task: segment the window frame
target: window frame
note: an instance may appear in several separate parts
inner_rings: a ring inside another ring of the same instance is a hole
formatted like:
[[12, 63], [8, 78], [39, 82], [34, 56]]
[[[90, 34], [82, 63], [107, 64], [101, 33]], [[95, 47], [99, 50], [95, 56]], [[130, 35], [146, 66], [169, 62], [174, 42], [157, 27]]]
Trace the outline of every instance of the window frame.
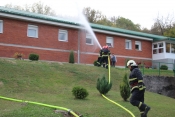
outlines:
[[114, 47], [114, 41], [113, 37], [107, 36], [106, 39], [106, 45], [108, 45], [108, 47]]
[[[68, 31], [67, 30], [59, 29], [58, 32], [58, 40], [61, 41], [68, 42]], [[60, 39], [60, 33], [63, 34], [65, 34], [65, 38], [64, 36], [65, 39], [61, 40], [63, 39]]]
[[[170, 52], [173, 54], [175, 54], [175, 44], [173, 43], [171, 43], [171, 47]], [[173, 47], [174, 44], [174, 49]]]
[[[86, 44], [89, 45], [94, 45], [93, 39], [91, 35], [87, 32], [86, 33]], [[87, 39], [91, 40], [91, 43], [87, 43]]]
[[[167, 42], [166, 43], [166, 53], [171, 53], [170, 49], [171, 47], [171, 43]], [[168, 46], [169, 44], [169, 48]]]
[[0, 33], [3, 33], [3, 20], [0, 20]]
[[[38, 38], [38, 26], [34, 25], [30, 25], [29, 23], [27, 30], [27, 36], [30, 37], [34, 38]], [[30, 36], [32, 35], [29, 35], [29, 28], [31, 30], [35, 30], [36, 31], [36, 35], [32, 36], [34, 35]]]
[[[142, 46], [140, 45], [142, 45], [141, 42], [142, 41], [135, 41], [135, 48], [136, 50], [141, 51], [142, 50]], [[140, 46], [137, 48], [139, 49], [136, 49], [136, 45]]]
[[[127, 39], [125, 41], [125, 49], [127, 49], [131, 50], [132, 48], [132, 41]], [[129, 48], [126, 47], [126, 43], [129, 43]]]
[[[153, 43], [152, 46], [152, 53], [155, 54], [164, 53], [164, 46], [167, 45], [163, 43], [165, 42], [160, 42], [156, 43]], [[160, 45], [161, 45], [161, 46], [160, 47]]]

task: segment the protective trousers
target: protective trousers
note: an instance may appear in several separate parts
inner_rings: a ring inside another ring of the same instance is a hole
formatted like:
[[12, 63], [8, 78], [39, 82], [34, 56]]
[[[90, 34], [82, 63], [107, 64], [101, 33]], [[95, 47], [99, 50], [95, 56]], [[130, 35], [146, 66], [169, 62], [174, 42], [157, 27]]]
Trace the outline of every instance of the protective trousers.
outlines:
[[139, 109], [141, 114], [144, 113], [145, 110], [147, 106], [148, 105], [144, 104], [144, 95], [145, 89], [140, 91], [139, 89], [134, 89], [132, 92], [131, 99], [130, 97], [130, 102], [133, 106], [137, 106]]
[[[105, 55], [104, 57], [103, 55], [100, 61], [101, 64], [102, 62], [106, 64], [106, 68], [108, 69], [108, 55]], [[103, 67], [104, 67], [104, 66], [103, 65]]]

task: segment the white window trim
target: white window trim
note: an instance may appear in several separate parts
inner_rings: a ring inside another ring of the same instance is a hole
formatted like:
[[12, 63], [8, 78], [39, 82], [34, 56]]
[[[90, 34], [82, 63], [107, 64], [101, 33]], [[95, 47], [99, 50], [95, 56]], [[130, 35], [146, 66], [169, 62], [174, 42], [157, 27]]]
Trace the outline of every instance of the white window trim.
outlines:
[[[159, 49], [163, 49], [163, 52], [160, 53], [162, 53], [166, 52], [166, 47], [165, 49], [166, 43], [162, 42], [158, 42], [158, 43], [153, 43], [152, 46], [152, 54], [159, 54]], [[164, 45], [161, 47], [159, 47], [159, 44], [163, 43], [162, 44]], [[158, 45], [157, 46], [155, 49], [154, 46], [154, 45]], [[156, 53], [154, 53], [154, 49], [156, 51]], [[171, 44], [170, 45], [171, 47]], [[171, 53], [171, 52], [170, 51], [170, 53]]]
[[[131, 51], [132, 47], [132, 41], [131, 40], [127, 40], [126, 38], [125, 43], [125, 49], [130, 49]], [[129, 42], [129, 47], [131, 48], [127, 48], [126, 46], [126, 42]]]
[[3, 33], [3, 24], [3, 20], [0, 20], [0, 22], [2, 25], [0, 25], [0, 33]]
[[[34, 25], [28, 25], [27, 32], [27, 36], [29, 37], [38, 38], [38, 26]], [[29, 29], [37, 30], [36, 31], [36, 35], [34, 36], [30, 36], [28, 30]]]
[[106, 44], [109, 43], [112, 45], [108, 47], [114, 47], [114, 43], [113, 45], [114, 41], [113, 37], [106, 37]]
[[141, 51], [142, 50], [141, 41], [135, 41], [135, 45], [139, 45], [139, 49], [135, 49]]
[[85, 43], [88, 45], [94, 45], [92, 37], [89, 33], [86, 33], [86, 39], [89, 38], [87, 39], [91, 39], [91, 43]]
[[[68, 31], [66, 30], [59, 29], [58, 34], [58, 40], [61, 41], [68, 42]], [[65, 39], [63, 40], [59, 39], [59, 35], [60, 33], [64, 33], [65, 35]]]

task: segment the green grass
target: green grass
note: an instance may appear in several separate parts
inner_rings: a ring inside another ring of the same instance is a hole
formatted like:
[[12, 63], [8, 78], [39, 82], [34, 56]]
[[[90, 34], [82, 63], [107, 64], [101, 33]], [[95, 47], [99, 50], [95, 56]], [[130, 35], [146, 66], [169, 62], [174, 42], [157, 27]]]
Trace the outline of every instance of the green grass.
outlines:
[[141, 68], [141, 70], [144, 75], [148, 75], [159, 76], [169, 76], [174, 77], [175, 76], [175, 72], [174, 74], [173, 70], [163, 70], [155, 69], [151, 69], [143, 68], [145, 69]]
[[[68, 108], [85, 116], [83, 117], [131, 117], [131, 115], [127, 112], [118, 106], [108, 101], [101, 96], [96, 88], [97, 79], [102, 77], [104, 75], [108, 78], [108, 70], [103, 68], [93, 66], [73, 64], [65, 63], [51, 62], [31, 61], [7, 59], [0, 59], [0, 96], [2, 96], [22, 100], [32, 101], [52, 105]], [[28, 104], [0, 99], [0, 117], [57, 117], [62, 116], [57, 113], [54, 113], [54, 108], [45, 107], [38, 105]], [[148, 116], [151, 117], [174, 117], [175, 113], [175, 99], [164, 96], [146, 91], [145, 96], [145, 102], [149, 104], [152, 108]], [[129, 73], [129, 70], [125, 69], [117, 68], [111, 68], [111, 81], [113, 85], [111, 89], [106, 96], [110, 99], [118, 103], [126, 108], [132, 112], [136, 117], [140, 116], [138, 109], [130, 104], [129, 102], [124, 102], [120, 95], [119, 90], [119, 85], [123, 78], [125, 73]], [[71, 91], [76, 86], [81, 86], [85, 88], [89, 93], [88, 97], [84, 100], [79, 100], [74, 98]]]

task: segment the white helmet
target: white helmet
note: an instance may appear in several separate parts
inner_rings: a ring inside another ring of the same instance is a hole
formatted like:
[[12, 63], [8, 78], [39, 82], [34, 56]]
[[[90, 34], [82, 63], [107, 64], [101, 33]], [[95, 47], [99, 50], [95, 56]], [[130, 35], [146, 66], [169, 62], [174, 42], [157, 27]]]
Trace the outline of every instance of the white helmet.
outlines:
[[136, 62], [134, 60], [130, 60], [127, 62], [127, 66], [130, 66], [128, 65], [133, 66], [137, 66]]

